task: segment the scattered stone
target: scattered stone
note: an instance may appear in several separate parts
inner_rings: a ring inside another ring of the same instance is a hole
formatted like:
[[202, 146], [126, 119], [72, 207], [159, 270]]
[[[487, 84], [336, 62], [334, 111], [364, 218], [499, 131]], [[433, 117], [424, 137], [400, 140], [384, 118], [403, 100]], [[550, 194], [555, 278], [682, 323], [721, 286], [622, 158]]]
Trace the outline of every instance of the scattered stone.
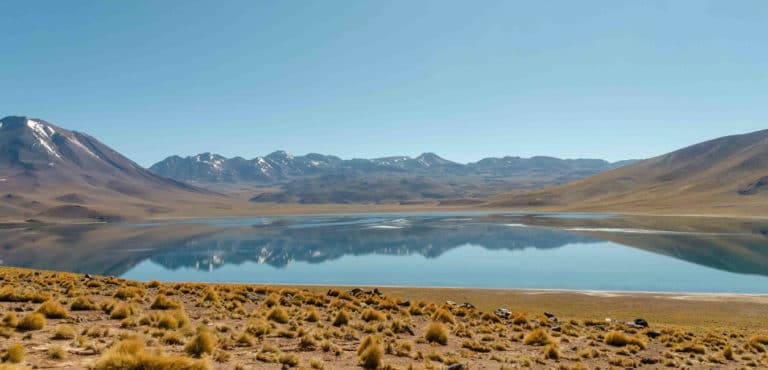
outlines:
[[509, 310], [505, 308], [499, 308], [495, 310], [494, 313], [498, 316], [505, 319], [509, 318], [512, 314], [513, 313]]
[[349, 294], [354, 296], [359, 295], [359, 294], [365, 292], [361, 289], [359, 288], [356, 288], [349, 290], [348, 293]]
[[457, 305], [455, 301], [453, 301], [449, 300], [444, 303], [450, 306], [455, 306]]
[[555, 315], [549, 312], [545, 311], [544, 314], [547, 318], [551, 319], [555, 318]]
[[634, 324], [641, 327], [645, 328], [649, 327], [649, 326], [648, 322], [644, 319], [640, 318], [638, 318], [634, 320]]
[[411, 326], [405, 326], [402, 330], [412, 336], [416, 335], [415, 334], [414, 331], [409, 327]]
[[460, 363], [457, 363], [446, 367], [446, 370], [466, 370], [469, 368], [465, 365]]
[[561, 332], [562, 330], [561, 326], [558, 325], [551, 328], [553, 329], [550, 330], [557, 332]]
[[463, 308], [472, 309], [477, 308], [474, 305], [468, 302], [466, 302], [459, 306], [459, 307]]
[[662, 333], [658, 331], [652, 330], [654, 331], [648, 331], [646, 334], [647, 337], [654, 339], [662, 335]]
[[642, 329], [643, 327], [634, 323], [635, 322], [627, 322], [626, 325], [631, 328], [638, 329]]
[[404, 307], [409, 307], [411, 306], [411, 302], [407, 300], [406, 301], [402, 301], [398, 303], [399, 306]]
[[641, 363], [644, 364], [655, 364], [659, 362], [660, 361], [654, 358], [643, 358], [642, 360], [641, 358]]
[[84, 277], [87, 279], [92, 279], [92, 276], [90, 274], [86, 273]]

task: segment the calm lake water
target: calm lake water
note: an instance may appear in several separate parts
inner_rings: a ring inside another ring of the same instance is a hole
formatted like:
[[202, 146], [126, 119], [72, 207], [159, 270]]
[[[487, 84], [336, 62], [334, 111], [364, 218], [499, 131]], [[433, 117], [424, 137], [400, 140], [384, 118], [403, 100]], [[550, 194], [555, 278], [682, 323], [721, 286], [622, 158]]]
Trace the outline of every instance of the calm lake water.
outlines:
[[768, 293], [768, 225], [753, 221], [634, 218], [611, 215], [583, 214], [415, 214], [347, 215], [218, 219], [131, 225], [98, 225], [0, 230], [0, 263], [9, 265], [114, 275], [137, 280], [146, 280], [383, 286], [387, 285], [688, 292]]

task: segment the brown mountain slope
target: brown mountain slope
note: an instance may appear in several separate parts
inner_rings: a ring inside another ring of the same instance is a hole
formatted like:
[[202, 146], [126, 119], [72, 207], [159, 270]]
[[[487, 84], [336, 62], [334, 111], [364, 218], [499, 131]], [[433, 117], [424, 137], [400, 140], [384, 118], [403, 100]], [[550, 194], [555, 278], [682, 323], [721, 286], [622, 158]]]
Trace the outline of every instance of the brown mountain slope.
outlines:
[[725, 137], [701, 143], [667, 154], [601, 174], [566, 184], [534, 191], [502, 194], [491, 198], [487, 204], [496, 207], [539, 207], [549, 209], [624, 212], [681, 213], [706, 213], [752, 215], [768, 215], [768, 139], [768, 130]]
[[172, 210], [173, 205], [209, 204], [224, 198], [211, 192], [159, 176], [146, 170], [87, 134], [67, 130], [42, 120], [11, 116], [0, 119], [0, 219], [30, 218], [108, 220], [165, 213]]

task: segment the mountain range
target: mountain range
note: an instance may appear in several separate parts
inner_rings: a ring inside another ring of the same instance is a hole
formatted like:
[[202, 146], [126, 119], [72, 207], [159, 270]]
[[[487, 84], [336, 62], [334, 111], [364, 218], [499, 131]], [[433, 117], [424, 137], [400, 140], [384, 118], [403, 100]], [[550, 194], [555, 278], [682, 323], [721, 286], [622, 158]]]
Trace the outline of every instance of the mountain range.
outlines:
[[516, 157], [488, 158], [470, 164], [458, 164], [428, 152], [415, 158], [403, 156], [372, 159], [343, 159], [333, 156], [314, 154], [294, 157], [283, 151], [248, 160], [207, 153], [187, 158], [169, 157], [147, 170], [86, 133], [68, 130], [40, 119], [10, 116], [0, 120], [0, 222], [11, 222], [55, 219], [99, 221], [179, 217], [199, 217], [322, 212], [495, 209], [511, 210], [631, 212], [657, 214], [717, 214], [761, 216], [768, 212], [768, 130], [724, 137], [697, 144], [647, 160], [611, 163], [587, 159], [565, 160], [546, 157], [520, 158]]
[[716, 213], [763, 214], [768, 198], [768, 129], [746, 134], [727, 136], [697, 144], [611, 171], [557, 186], [531, 191], [500, 194], [492, 197], [485, 205], [493, 207], [539, 207], [568, 210], [613, 211], [632, 211], [658, 213]]
[[416, 157], [398, 156], [370, 159], [342, 159], [336, 156], [312, 153], [301, 156], [294, 156], [284, 151], [276, 151], [270, 154], [250, 159], [240, 157], [228, 158], [214, 153], [204, 153], [189, 157], [171, 156], [151, 166], [150, 170], [162, 176], [225, 192], [232, 187], [249, 186], [253, 195], [250, 200], [258, 202], [341, 203], [401, 202], [470, 197], [474, 198], [515, 189], [528, 189], [558, 184], [589, 176], [633, 163], [634, 161], [609, 162], [598, 159], [562, 159], [541, 156], [528, 159], [518, 157], [486, 158], [473, 163], [461, 164], [443, 158], [433, 153], [424, 153]]
[[67, 130], [40, 119], [15, 116], [0, 118], [0, 193], [2, 197], [0, 204], [0, 215], [35, 218], [78, 218], [105, 221], [120, 219], [122, 214], [138, 211], [145, 215], [163, 213], [163, 204], [182, 202], [209, 202], [218, 196], [211, 191], [160, 176], [147, 170], [85, 133]]

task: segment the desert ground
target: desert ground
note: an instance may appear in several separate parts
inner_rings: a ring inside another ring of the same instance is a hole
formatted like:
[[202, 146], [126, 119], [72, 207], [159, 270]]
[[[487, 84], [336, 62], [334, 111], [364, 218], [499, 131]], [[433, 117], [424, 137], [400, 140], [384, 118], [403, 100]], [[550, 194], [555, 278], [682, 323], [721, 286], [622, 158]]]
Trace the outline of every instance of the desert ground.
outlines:
[[188, 283], [138, 282], [111, 277], [0, 267], [0, 339], [1, 368], [180, 369], [275, 369], [288, 368], [341, 369], [504, 369], [527, 368], [587, 369], [598, 368], [763, 368], [768, 366], [768, 297], [759, 295], [680, 295], [672, 294], [417, 288], [298, 287]]

